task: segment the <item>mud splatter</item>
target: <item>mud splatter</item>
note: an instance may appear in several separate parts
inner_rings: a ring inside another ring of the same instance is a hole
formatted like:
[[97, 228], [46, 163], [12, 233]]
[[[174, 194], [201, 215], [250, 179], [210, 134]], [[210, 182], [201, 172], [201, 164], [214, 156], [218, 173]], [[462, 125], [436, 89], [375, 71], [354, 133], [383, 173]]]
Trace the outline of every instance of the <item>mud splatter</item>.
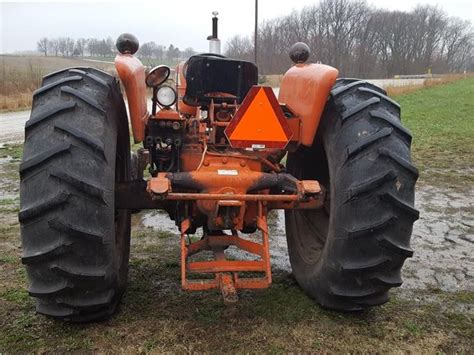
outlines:
[[452, 188], [441, 189], [433, 186], [425, 186], [418, 189], [416, 197], [416, 205], [420, 212], [420, 219], [415, 223], [412, 238], [412, 246], [415, 251], [414, 256], [405, 263], [404, 272], [404, 288], [439, 288], [446, 291], [469, 290], [474, 290], [474, 189], [466, 189], [462, 191]]

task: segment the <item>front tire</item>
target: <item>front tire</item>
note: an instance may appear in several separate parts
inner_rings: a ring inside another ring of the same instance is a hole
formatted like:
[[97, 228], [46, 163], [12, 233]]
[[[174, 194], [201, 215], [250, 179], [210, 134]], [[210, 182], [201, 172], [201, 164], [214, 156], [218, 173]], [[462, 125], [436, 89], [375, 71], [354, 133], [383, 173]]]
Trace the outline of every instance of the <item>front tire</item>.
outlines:
[[129, 135], [126, 111], [117, 81], [105, 72], [89, 68], [65, 69], [46, 76], [41, 86], [34, 94], [31, 116], [25, 127], [24, 155], [20, 168], [20, 219], [23, 251], [22, 261], [26, 266], [29, 282], [29, 294], [37, 298], [37, 312], [67, 321], [82, 322], [95, 320], [107, 317], [114, 313], [125, 289], [127, 281], [130, 240], [130, 212], [123, 210], [115, 210], [114, 203], [115, 182], [130, 180], [130, 162]]
[[418, 212], [414, 207], [414, 192], [418, 171], [411, 163], [410, 155], [411, 135], [400, 123], [400, 107], [381, 89], [364, 81], [339, 79], [332, 90], [312, 147], [301, 147], [297, 152], [289, 154], [287, 164], [288, 172], [300, 179], [317, 179], [327, 190], [324, 208], [319, 210], [290, 210], [285, 212], [287, 238], [290, 260], [295, 278], [306, 293], [324, 307], [345, 311], [361, 310], [367, 307], [382, 304], [388, 300], [388, 289], [402, 285], [401, 269], [405, 259], [414, 253], [410, 248], [410, 240], [413, 222], [418, 218]]

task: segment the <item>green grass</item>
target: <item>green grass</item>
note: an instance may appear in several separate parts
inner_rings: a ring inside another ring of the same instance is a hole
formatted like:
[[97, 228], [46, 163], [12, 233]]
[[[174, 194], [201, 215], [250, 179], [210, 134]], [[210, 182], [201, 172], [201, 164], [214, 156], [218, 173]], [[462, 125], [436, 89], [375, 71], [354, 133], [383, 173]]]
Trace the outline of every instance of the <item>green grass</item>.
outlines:
[[17, 288], [13, 288], [11, 289], [7, 289], [1, 292], [0, 293], [0, 298], [2, 298], [7, 301], [21, 305], [23, 305], [27, 304], [31, 305], [31, 299], [28, 294], [28, 293], [25, 289]]
[[[440, 298], [426, 303], [399, 298], [396, 292], [389, 304], [361, 313], [338, 313], [322, 309], [307, 298], [288, 274], [275, 271], [273, 284], [268, 290], [240, 292], [240, 300], [235, 306], [225, 306], [218, 291], [198, 292], [185, 292], [180, 289], [180, 270], [178, 265], [169, 263], [178, 258], [178, 245], [173, 250], [144, 258], [132, 257], [130, 265], [130, 282], [119, 313], [111, 319], [104, 322], [86, 325], [63, 324], [33, 313], [33, 300], [27, 296], [24, 274], [14, 271], [24, 269], [18, 260], [10, 260], [5, 271], [11, 274], [8, 285], [0, 294], [0, 317], [4, 321], [0, 335], [0, 352], [19, 352], [46, 351], [63, 352], [76, 350], [81, 351], [140, 352], [187, 352], [273, 352], [277, 353], [319, 351], [344, 352], [387, 352], [396, 351], [407, 352], [421, 350], [431, 352], [471, 352], [473, 316], [454, 309], [442, 309], [440, 305], [472, 300], [472, 292], [453, 293], [437, 292]], [[156, 244], [159, 248], [164, 241], [159, 239]]]
[[239, 304], [230, 307], [223, 305], [220, 294], [216, 291], [187, 293], [180, 289], [179, 267], [175, 263], [171, 266], [171, 260], [178, 260], [177, 249], [169, 254], [163, 253], [138, 259], [133, 256], [130, 265], [129, 285], [119, 313], [105, 322], [86, 325], [63, 324], [35, 314], [33, 301], [27, 294], [23, 267], [17, 258], [10, 257], [6, 265], [0, 264], [3, 275], [1, 280], [0, 305], [1, 328], [0, 335], [0, 352], [13, 353], [36, 352], [103, 351], [133, 353], [145, 351], [156, 352], [183, 352], [191, 348], [195, 352], [276, 352], [280, 353], [321, 351], [342, 352], [416, 352], [421, 350], [432, 353], [439, 352], [455, 352], [468, 353], [472, 352], [473, 316], [454, 309], [442, 309], [441, 305], [459, 302], [457, 298], [466, 299], [466, 292], [462, 295], [441, 292], [441, 302], [420, 303], [415, 299], [408, 300], [400, 299], [396, 293], [388, 304], [362, 313], [342, 314], [322, 309], [307, 298], [288, 275], [276, 272], [274, 283], [269, 290], [241, 292]]
[[401, 95], [394, 98], [400, 103], [402, 110], [402, 121], [411, 131], [413, 135], [412, 155], [415, 163], [421, 171], [422, 177], [431, 183], [447, 183], [453, 185], [463, 184], [470, 185], [474, 180], [474, 78], [471, 77], [451, 83], [419, 90], [412, 93]]
[[0, 158], [10, 158], [14, 160], [19, 160], [22, 158], [23, 150], [23, 145], [21, 144], [5, 144], [0, 147]]

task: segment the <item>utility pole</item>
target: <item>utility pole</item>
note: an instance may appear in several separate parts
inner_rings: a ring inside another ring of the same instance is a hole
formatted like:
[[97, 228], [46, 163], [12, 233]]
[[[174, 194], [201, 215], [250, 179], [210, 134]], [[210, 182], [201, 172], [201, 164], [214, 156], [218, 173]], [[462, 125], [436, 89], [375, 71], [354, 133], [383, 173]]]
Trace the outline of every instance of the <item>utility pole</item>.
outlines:
[[254, 62], [258, 67], [257, 62], [257, 46], [258, 28], [258, 0], [255, 0], [255, 25], [254, 44]]

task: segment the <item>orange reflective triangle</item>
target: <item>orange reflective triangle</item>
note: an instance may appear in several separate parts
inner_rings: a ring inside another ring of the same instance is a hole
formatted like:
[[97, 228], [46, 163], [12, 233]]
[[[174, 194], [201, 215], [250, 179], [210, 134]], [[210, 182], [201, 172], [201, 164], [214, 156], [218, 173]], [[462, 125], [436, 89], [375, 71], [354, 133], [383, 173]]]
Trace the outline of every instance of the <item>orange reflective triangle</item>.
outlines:
[[293, 134], [273, 92], [270, 87], [253, 86], [245, 98], [240, 107], [227, 128], [226, 127], [225, 133], [233, 147], [239, 148], [243, 148], [259, 146], [259, 148], [284, 148]]

